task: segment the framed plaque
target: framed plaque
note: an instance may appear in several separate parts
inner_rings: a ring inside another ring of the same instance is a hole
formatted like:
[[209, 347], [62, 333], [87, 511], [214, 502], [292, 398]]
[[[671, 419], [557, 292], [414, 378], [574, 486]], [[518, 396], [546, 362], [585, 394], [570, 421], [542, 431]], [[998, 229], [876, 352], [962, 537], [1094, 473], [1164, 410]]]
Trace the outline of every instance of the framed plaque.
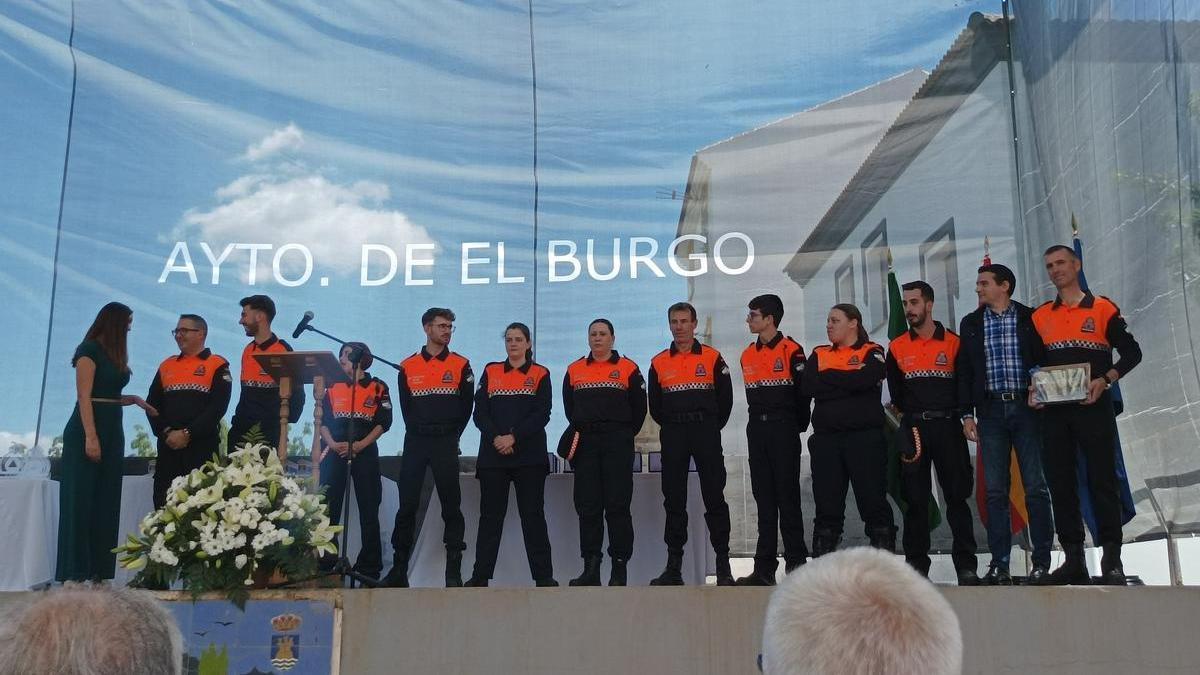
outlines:
[[1034, 398], [1037, 403], [1049, 405], [1081, 402], [1087, 398], [1091, 375], [1090, 363], [1074, 364], [1042, 367], [1031, 374], [1031, 381], [1034, 388]]

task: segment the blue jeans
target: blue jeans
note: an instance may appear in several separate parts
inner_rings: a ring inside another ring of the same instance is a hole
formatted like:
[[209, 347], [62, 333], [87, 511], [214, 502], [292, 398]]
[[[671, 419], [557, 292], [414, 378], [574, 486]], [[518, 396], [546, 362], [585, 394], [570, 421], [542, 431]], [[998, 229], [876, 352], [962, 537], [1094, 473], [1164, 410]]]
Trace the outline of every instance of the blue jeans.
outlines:
[[1024, 401], [1000, 401], [996, 400], [981, 408], [977, 421], [980, 459], [983, 463], [986, 488], [988, 544], [993, 557], [993, 564], [1008, 565], [1012, 543], [1009, 500], [1011, 451], [1015, 450], [1025, 492], [1025, 503], [1029, 518], [1029, 531], [1033, 549], [1033, 563], [1037, 566], [1049, 566], [1054, 529], [1049, 492], [1042, 468], [1042, 447], [1040, 421], [1037, 415]]

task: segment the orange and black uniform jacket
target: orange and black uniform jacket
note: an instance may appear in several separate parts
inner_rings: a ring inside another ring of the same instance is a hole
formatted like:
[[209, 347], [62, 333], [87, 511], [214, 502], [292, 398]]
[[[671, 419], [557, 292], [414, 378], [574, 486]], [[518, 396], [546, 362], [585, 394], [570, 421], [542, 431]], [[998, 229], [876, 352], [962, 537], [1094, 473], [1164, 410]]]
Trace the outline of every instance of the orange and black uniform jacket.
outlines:
[[648, 404], [651, 417], [661, 425], [665, 423], [688, 423], [701, 416], [704, 420], [715, 420], [721, 429], [727, 424], [732, 408], [732, 385], [728, 367], [718, 351], [696, 340], [688, 352], [681, 352], [674, 343], [652, 359], [648, 385]]
[[881, 346], [869, 341], [862, 341], [852, 347], [833, 347], [826, 345], [816, 347], [808, 359], [802, 379], [802, 390], [814, 399], [811, 421], [814, 432], [821, 433], [881, 428], [885, 423], [881, 400], [882, 382], [885, 376], [885, 355]]
[[147, 417], [154, 436], [160, 439], [170, 430], [188, 430], [191, 445], [212, 440], [213, 445], [219, 442], [219, 424], [227, 409], [232, 395], [232, 381], [227, 360], [206, 349], [195, 356], [180, 355], [169, 357], [161, 363], [146, 398], [147, 402], [159, 411], [159, 416]]
[[473, 396], [474, 378], [469, 360], [445, 348], [435, 357], [424, 348], [419, 351], [401, 362], [398, 377], [398, 398], [407, 433], [432, 436], [460, 435], [470, 420], [474, 401]]
[[960, 347], [959, 336], [935, 321], [935, 331], [929, 339], [920, 338], [914, 329], [910, 329], [890, 342], [886, 364], [887, 380], [892, 402], [901, 412], [910, 414], [934, 411], [953, 413], [957, 420], [958, 398], [955, 364]]
[[[545, 428], [549, 421], [552, 407], [552, 388], [548, 371], [545, 367], [527, 360], [520, 368], [515, 368], [506, 360], [488, 364], [483, 371], [476, 394], [474, 421], [481, 433], [477, 464], [478, 468], [499, 468], [548, 465], [547, 446]], [[496, 436], [511, 434], [516, 438], [513, 455], [501, 456], [492, 444]]]
[[365, 438], [376, 426], [381, 426], [384, 432], [389, 430], [393, 421], [393, 415], [389, 389], [383, 381], [365, 374], [354, 389], [348, 382], [336, 383], [327, 389], [325, 398], [322, 403], [323, 409], [323, 424], [336, 442], [348, 441], [349, 423], [353, 417], [355, 442]]
[[810, 399], [802, 393], [801, 379], [806, 363], [805, 354], [802, 345], [778, 332], [773, 339], [765, 343], [759, 339], [749, 345], [741, 355], [741, 365], [749, 413], [752, 420], [765, 416], [769, 419], [784, 417], [795, 420], [799, 425], [801, 432], [808, 428], [810, 416]]
[[[279, 418], [280, 400], [278, 383], [264, 371], [258, 361], [253, 358], [253, 354], [279, 353], [294, 351], [289, 344], [273, 334], [261, 344], [251, 341], [245, 348], [242, 353], [240, 380], [241, 388], [235, 415], [249, 419], [277, 422]], [[305, 404], [305, 391], [303, 385], [293, 385], [289, 405], [289, 423], [296, 423], [303, 412]]]
[[590, 354], [570, 364], [564, 377], [562, 394], [565, 413], [569, 422], [581, 429], [605, 427], [609, 425], [627, 426], [635, 436], [643, 425], [647, 409], [645, 381], [636, 363], [613, 350], [609, 359], [599, 362]]
[[[1066, 305], [1058, 298], [1042, 305], [1034, 311], [1033, 322], [1046, 348], [1042, 365], [1059, 365], [1091, 363], [1091, 378], [1101, 378], [1114, 367], [1122, 378], [1142, 360], [1142, 352], [1115, 303], [1103, 296], [1095, 297], [1088, 291], [1077, 306]], [[1120, 360], [1113, 363], [1113, 348], [1119, 351]]]

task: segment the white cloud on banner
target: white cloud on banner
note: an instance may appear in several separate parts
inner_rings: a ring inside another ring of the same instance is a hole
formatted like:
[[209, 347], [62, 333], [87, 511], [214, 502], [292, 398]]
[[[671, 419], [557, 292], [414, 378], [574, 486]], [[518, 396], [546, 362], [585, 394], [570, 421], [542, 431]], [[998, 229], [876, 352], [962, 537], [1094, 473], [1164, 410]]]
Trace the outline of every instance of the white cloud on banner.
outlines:
[[10, 448], [15, 444], [19, 444], [27, 448], [31, 447], [34, 443], [34, 432], [18, 433], [0, 430], [0, 455], [7, 454]]
[[260, 161], [282, 151], [299, 149], [303, 145], [304, 139], [303, 132], [293, 123], [289, 123], [286, 127], [276, 130], [258, 143], [250, 145], [247, 149], [244, 158], [250, 161]]
[[[349, 183], [338, 183], [293, 161], [268, 167], [257, 166], [255, 171], [239, 177], [214, 191], [219, 204], [208, 210], [193, 208], [185, 213], [175, 235], [205, 242], [217, 253], [234, 243], [267, 244], [277, 248], [288, 243], [306, 246], [321, 269], [330, 269], [339, 274], [355, 274], [360, 270], [363, 244], [383, 245], [402, 252], [406, 244], [433, 244], [433, 240], [425, 228], [412, 222], [403, 212], [385, 207], [392, 193], [385, 183], [366, 180]], [[294, 124], [289, 124], [248, 147], [243, 159], [262, 159], [284, 150], [299, 148], [303, 142], [303, 131]], [[270, 278], [270, 253], [259, 257], [258, 279]]]

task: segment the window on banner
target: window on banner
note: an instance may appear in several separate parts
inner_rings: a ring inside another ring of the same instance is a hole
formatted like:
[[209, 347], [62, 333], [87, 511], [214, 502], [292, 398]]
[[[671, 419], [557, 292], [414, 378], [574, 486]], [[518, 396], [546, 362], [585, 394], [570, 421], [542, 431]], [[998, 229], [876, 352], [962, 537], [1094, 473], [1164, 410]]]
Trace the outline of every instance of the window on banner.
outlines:
[[868, 325], [868, 332], [875, 333], [887, 323], [889, 310], [887, 288], [888, 265], [887, 254], [887, 222], [884, 218], [875, 229], [866, 237], [861, 246], [862, 256], [864, 293], [863, 298], [864, 303], [863, 312]]
[[957, 328], [957, 320], [956, 301], [959, 297], [960, 288], [955, 235], [954, 219], [950, 218], [944, 225], [939, 228], [920, 245], [920, 257], [921, 277], [935, 290], [934, 319], [948, 327]]
[[835, 273], [835, 282], [836, 304], [856, 304], [853, 258], [851, 255], [838, 267]]

